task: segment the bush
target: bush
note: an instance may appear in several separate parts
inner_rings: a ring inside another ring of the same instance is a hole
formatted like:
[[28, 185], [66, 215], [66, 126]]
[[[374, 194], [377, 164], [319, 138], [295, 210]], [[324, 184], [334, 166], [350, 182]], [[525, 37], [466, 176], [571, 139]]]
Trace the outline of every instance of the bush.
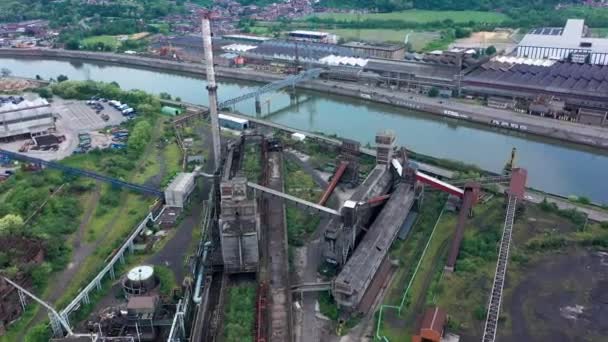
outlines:
[[439, 95], [439, 91], [436, 87], [432, 87], [428, 93], [429, 98], [430, 97], [434, 97], [433, 98], [438, 96]]
[[487, 311], [485, 307], [483, 306], [477, 306], [474, 311], [473, 314], [474, 318], [479, 321], [483, 321], [486, 319], [487, 315]]
[[320, 312], [325, 316], [334, 321], [338, 321], [339, 313], [338, 307], [332, 295], [328, 292], [321, 292], [318, 298]]

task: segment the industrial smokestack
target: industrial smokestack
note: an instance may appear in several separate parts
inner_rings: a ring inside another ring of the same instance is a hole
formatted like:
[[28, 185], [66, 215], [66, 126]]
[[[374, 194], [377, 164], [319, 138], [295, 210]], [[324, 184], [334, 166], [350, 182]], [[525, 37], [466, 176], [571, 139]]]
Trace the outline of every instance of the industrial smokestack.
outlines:
[[206, 74], [208, 83], [207, 87], [209, 98], [209, 106], [211, 123], [211, 127], [213, 143], [214, 165], [215, 170], [220, 167], [220, 157], [221, 149], [220, 134], [217, 103], [218, 105], [217, 96], [217, 87], [215, 79], [215, 75], [213, 61], [213, 57], [210, 22], [209, 18], [206, 14], [202, 20], [202, 30], [204, 54], [206, 67]]

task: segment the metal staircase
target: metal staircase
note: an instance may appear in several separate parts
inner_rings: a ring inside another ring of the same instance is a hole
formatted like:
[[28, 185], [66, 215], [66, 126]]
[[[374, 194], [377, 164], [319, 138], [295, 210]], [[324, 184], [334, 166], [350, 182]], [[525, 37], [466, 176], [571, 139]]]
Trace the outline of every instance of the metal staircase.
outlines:
[[498, 258], [490, 300], [489, 301], [487, 315], [482, 342], [494, 342], [496, 335], [500, 310], [501, 300], [506, 274], [511, 238], [517, 203], [517, 196], [509, 195], [504, 226], [503, 231]]

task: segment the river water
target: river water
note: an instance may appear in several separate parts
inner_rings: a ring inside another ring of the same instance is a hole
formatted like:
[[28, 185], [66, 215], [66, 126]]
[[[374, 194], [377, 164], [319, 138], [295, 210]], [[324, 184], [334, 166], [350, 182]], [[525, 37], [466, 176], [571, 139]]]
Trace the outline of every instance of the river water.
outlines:
[[[327, 133], [358, 140], [363, 144], [372, 143], [375, 133], [380, 130], [389, 129], [396, 131], [399, 144], [423, 154], [471, 163], [489, 171], [500, 172], [513, 146], [518, 149], [517, 164], [527, 168], [529, 176], [528, 185], [541, 190], [566, 196], [572, 195], [585, 196], [597, 202], [608, 204], [608, 154], [602, 151], [535, 137], [519, 133], [512, 133], [493, 128], [469, 124], [414, 111], [368, 102], [363, 100], [299, 90], [297, 103], [291, 102], [288, 95], [282, 92], [262, 96], [263, 115], [269, 120], [302, 130]], [[45, 79], [63, 74], [74, 80], [116, 81], [123, 89], [139, 89], [154, 93], [166, 92], [179, 97], [184, 101], [204, 105], [208, 103], [204, 80], [188, 76], [109, 65], [65, 61], [0, 58], [0, 68], [9, 68], [15, 76], [32, 77], [39, 75]], [[254, 89], [256, 84], [242, 81], [220, 80], [218, 91], [220, 101], [234, 97]], [[238, 104], [235, 110], [248, 115], [255, 115], [254, 104], [252, 100]]]

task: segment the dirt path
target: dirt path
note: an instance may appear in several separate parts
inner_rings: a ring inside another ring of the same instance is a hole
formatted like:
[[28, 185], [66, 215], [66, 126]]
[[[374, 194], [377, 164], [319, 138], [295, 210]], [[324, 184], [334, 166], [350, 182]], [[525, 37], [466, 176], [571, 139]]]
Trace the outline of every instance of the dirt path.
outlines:
[[[90, 222], [99, 201], [101, 194], [100, 183], [98, 180], [92, 194], [86, 204], [86, 210], [81, 220], [79, 227], [74, 236], [72, 243], [73, 252], [71, 261], [61, 273], [55, 275], [49, 284], [50, 288], [47, 289], [48, 296], [44, 298], [47, 302], [54, 303], [60, 298], [63, 293], [62, 289], [65, 289], [78, 271], [86, 258], [94, 252], [95, 247], [92, 243], [83, 242], [83, 238], [86, 228]], [[41, 308], [34, 318], [30, 322], [19, 337], [20, 342], [24, 340], [26, 332], [34, 326], [44, 320], [47, 316], [47, 311]]]

